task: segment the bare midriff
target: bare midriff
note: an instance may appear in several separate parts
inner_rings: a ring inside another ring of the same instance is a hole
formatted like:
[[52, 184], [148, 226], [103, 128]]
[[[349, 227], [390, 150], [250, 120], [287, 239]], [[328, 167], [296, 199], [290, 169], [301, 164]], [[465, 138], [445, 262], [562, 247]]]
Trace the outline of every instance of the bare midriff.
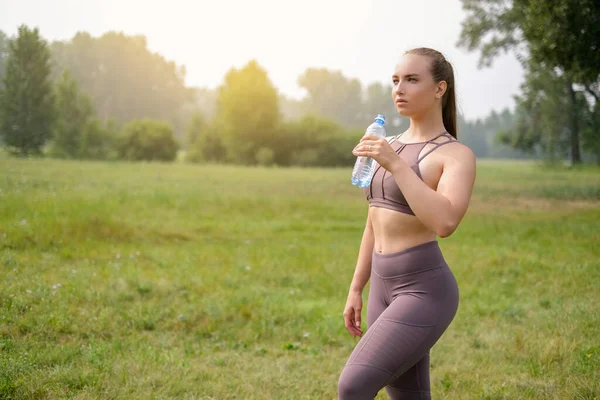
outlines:
[[398, 252], [423, 243], [436, 240], [436, 234], [423, 225], [416, 216], [376, 206], [370, 206], [369, 212], [374, 238], [374, 252], [380, 254], [386, 254]]

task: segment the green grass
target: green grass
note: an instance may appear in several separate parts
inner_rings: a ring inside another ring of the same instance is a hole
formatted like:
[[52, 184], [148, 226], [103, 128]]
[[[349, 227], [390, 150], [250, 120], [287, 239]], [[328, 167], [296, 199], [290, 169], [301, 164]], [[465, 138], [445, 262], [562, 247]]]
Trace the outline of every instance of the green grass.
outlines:
[[[295, 169], [29, 160], [0, 157], [0, 399], [336, 399], [338, 375], [357, 341], [344, 330], [342, 313], [364, 226], [367, 204], [361, 191], [349, 183], [350, 169]], [[455, 235], [439, 241], [447, 261], [457, 277], [461, 294], [459, 311], [451, 326], [432, 350], [431, 380], [434, 399], [600, 399], [600, 168], [547, 168], [533, 163], [480, 161], [476, 187], [470, 210]], [[388, 398], [382, 390], [376, 399]]]

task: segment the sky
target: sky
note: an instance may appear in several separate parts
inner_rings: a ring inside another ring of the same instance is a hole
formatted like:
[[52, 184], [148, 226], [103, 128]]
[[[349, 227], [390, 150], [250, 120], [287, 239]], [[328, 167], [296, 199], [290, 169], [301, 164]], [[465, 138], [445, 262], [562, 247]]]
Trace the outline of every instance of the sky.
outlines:
[[454, 67], [459, 112], [467, 119], [484, 117], [494, 110], [514, 107], [514, 98], [523, 80], [523, 70], [512, 53], [497, 58], [490, 68], [478, 68], [479, 51], [470, 52], [456, 46], [465, 14], [459, 0], [420, 0], [416, 1], [394, 0], [217, 0], [211, 1], [97, 0], [0, 0], [0, 30], [11, 36], [15, 35], [20, 24], [39, 28], [41, 35], [48, 41], [71, 39], [77, 31], [85, 31], [96, 37], [110, 30], [120, 31], [130, 35], [139, 34], [146, 36], [149, 49], [186, 68], [186, 85], [213, 88], [221, 84], [226, 73], [232, 67], [240, 68], [253, 58], [265, 69], [273, 83], [285, 96], [300, 99], [306, 92], [297, 85], [297, 78], [308, 68], [314, 67], [340, 71], [347, 77], [359, 79], [365, 86], [373, 82], [390, 83], [394, 67], [404, 51], [414, 47], [431, 47], [442, 52]]

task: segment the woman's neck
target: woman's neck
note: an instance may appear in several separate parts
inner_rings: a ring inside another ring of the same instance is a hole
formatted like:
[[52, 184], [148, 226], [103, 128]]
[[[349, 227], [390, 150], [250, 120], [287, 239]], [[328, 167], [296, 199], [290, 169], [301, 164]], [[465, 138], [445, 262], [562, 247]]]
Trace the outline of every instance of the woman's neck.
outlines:
[[416, 116], [410, 117], [410, 127], [404, 132], [403, 136], [405, 143], [408, 138], [410, 142], [415, 142], [428, 141], [446, 130], [444, 126], [441, 111], [438, 109], [434, 109], [427, 113]]

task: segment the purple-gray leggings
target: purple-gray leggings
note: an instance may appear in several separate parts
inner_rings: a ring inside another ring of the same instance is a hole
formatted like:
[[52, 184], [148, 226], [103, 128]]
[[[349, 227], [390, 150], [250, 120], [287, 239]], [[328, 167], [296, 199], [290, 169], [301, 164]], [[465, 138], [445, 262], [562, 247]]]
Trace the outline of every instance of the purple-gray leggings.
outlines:
[[459, 291], [455, 277], [444, 259], [437, 241], [431, 241], [395, 253], [385, 254], [373, 253], [367, 309], [367, 329], [350, 356], [341, 373], [338, 384], [338, 400], [372, 400], [384, 386], [391, 400], [406, 399], [430, 399], [429, 352], [450, 324], [457, 312], [459, 301]]

